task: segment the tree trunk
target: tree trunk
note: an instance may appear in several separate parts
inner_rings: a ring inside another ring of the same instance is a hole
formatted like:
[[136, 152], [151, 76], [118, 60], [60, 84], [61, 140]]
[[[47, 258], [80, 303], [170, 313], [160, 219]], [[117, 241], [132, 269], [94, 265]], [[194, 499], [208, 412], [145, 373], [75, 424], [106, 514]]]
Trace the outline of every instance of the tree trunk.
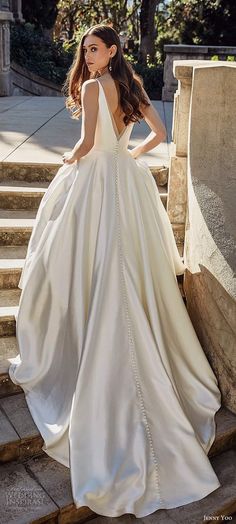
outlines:
[[146, 64], [147, 62], [147, 55], [149, 55], [151, 60], [153, 60], [155, 56], [155, 16], [156, 8], [159, 0], [142, 0], [140, 14], [140, 51], [139, 62]]

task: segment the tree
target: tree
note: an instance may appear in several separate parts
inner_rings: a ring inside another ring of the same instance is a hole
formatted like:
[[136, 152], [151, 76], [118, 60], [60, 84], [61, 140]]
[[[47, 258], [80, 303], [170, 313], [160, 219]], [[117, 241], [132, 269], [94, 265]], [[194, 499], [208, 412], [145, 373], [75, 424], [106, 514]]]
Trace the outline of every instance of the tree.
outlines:
[[22, 11], [23, 17], [25, 21], [34, 24], [36, 28], [42, 29], [45, 34], [51, 36], [54, 25], [57, 17], [58, 11], [58, 0], [34, 0], [32, 3], [32, 0], [23, 0], [22, 5]]
[[137, 29], [137, 13], [141, 3], [141, 0], [133, 0], [132, 2], [128, 2], [128, 0], [95, 0], [83, 0], [79, 2], [76, 0], [60, 0], [58, 4], [59, 13], [57, 19], [55, 29], [55, 34], [57, 37], [60, 33], [67, 32], [68, 39], [72, 39], [77, 31], [80, 31], [81, 25], [87, 27], [104, 22], [109, 23], [119, 32], [123, 30], [128, 30], [132, 33], [134, 28], [134, 33], [138, 38]]
[[167, 43], [174, 42], [185, 44], [226, 45], [235, 46], [236, 22], [236, 4], [235, 0], [173, 0], [163, 2], [165, 6], [164, 13], [159, 15], [158, 20], [159, 34], [162, 34], [162, 39]]
[[81, 11], [81, 2], [79, 6], [77, 0], [59, 0], [58, 5], [58, 13], [56, 21], [55, 20], [54, 34], [56, 38], [60, 38], [60, 36], [63, 36], [70, 40], [74, 37], [74, 34], [79, 24], [80, 18], [83, 14]]
[[155, 57], [155, 17], [156, 9], [158, 4], [158, 0], [142, 0], [141, 4], [140, 17], [140, 61], [146, 64], [148, 55], [149, 55], [151, 61], [153, 61]]

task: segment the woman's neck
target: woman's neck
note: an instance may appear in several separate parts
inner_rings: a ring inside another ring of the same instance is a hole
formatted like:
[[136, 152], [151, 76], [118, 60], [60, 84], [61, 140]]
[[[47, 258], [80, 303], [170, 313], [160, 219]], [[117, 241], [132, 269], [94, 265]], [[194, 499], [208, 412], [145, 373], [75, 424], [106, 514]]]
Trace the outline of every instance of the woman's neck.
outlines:
[[109, 69], [108, 71], [108, 66], [107, 66], [103, 68], [99, 70], [98, 69], [99, 76], [110, 76]]

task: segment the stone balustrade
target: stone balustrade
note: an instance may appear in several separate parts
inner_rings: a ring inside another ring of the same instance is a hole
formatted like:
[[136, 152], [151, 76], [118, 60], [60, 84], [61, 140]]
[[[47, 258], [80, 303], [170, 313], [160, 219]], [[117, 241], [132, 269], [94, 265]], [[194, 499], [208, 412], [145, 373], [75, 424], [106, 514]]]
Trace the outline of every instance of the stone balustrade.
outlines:
[[179, 44], [168, 44], [164, 46], [165, 57], [163, 78], [164, 84], [162, 91], [162, 101], [173, 101], [178, 82], [173, 73], [173, 62], [177, 60], [209, 60], [212, 56], [217, 55], [220, 60], [227, 60], [227, 56], [232, 56], [236, 61], [236, 47], [226, 46], [191, 45]]
[[236, 414], [236, 281], [235, 277], [236, 265], [236, 237], [235, 214], [236, 178], [236, 121], [234, 108], [236, 99], [236, 62], [178, 60], [174, 62], [173, 73], [178, 82], [178, 88], [174, 96], [174, 109], [169, 180], [169, 196], [167, 210], [173, 226], [179, 231], [179, 235], [185, 238], [184, 253], [188, 268], [184, 277], [184, 289], [186, 296], [188, 310], [201, 343], [219, 381], [223, 403]]

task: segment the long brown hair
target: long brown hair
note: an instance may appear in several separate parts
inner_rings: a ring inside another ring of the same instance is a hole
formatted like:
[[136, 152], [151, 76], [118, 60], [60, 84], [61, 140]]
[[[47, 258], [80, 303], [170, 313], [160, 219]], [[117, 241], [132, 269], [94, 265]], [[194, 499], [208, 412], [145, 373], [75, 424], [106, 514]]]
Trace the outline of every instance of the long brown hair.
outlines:
[[143, 116], [140, 110], [140, 102], [146, 106], [150, 105], [143, 89], [143, 82], [141, 77], [135, 73], [131, 65], [124, 57], [118, 34], [112, 27], [104, 24], [98, 24], [90, 28], [83, 34], [72, 64], [67, 74], [66, 80], [63, 86], [62, 91], [66, 97], [66, 106], [72, 113], [72, 118], [78, 118], [82, 112], [81, 99], [81, 92], [82, 84], [87, 80], [91, 78], [96, 78], [100, 75], [95, 71], [91, 76], [85, 61], [83, 48], [85, 37], [89, 35], [94, 35], [102, 40], [109, 49], [114, 43], [117, 47], [116, 55], [112, 57], [112, 67], [111, 76], [119, 87], [120, 99], [120, 104], [125, 114], [123, 121], [126, 125], [130, 122], [136, 122], [142, 120]]

